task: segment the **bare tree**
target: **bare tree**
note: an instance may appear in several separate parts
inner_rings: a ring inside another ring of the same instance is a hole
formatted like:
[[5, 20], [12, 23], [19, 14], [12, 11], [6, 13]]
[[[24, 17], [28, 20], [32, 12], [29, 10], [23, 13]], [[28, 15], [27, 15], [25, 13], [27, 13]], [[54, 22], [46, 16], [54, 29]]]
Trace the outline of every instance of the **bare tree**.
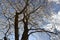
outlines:
[[[47, 30], [45, 28], [41, 28], [41, 26], [38, 26], [42, 24], [45, 22], [44, 17], [45, 19], [49, 19], [52, 16], [51, 11], [50, 11], [51, 9], [48, 9], [49, 4], [48, 4], [48, 0], [44, 0], [42, 1], [42, 0], [33, 0], [33, 1], [32, 0], [14, 0], [14, 1], [10, 0], [7, 1], [7, 0], [4, 0], [2, 1], [3, 3], [7, 3], [4, 6], [7, 6], [5, 7], [6, 9], [3, 9], [3, 13], [5, 15], [5, 18], [7, 16], [10, 20], [15, 19], [12, 21], [12, 23], [14, 27], [14, 32], [15, 32], [15, 40], [19, 40], [19, 36], [20, 34], [19, 34], [19, 29], [21, 26], [19, 26], [20, 24], [19, 24], [21, 22], [23, 23], [23, 29], [24, 29], [23, 33], [21, 38], [21, 40], [28, 40], [28, 39], [30, 35], [37, 32], [44, 32], [47, 33], [50, 36], [50, 34], [54, 34], [54, 35], [57, 35], [58, 34], [49, 30]], [[12, 11], [10, 13], [10, 8], [13, 8], [11, 10], [13, 9], [15, 11], [11, 14]], [[20, 17], [22, 15], [22, 18]], [[13, 17], [10, 16], [12, 15]], [[32, 3], [35, 2], [35, 3]], [[23, 2], [21, 3], [21, 2]], [[39, 23], [41, 23], [39, 24]], [[8, 10], [9, 10], [9, 11]], [[8, 12], [8, 13], [7, 13]], [[14, 22], [14, 23], [13, 23]], [[31, 27], [30, 27], [31, 26]], [[49, 33], [50, 33], [50, 34]]]

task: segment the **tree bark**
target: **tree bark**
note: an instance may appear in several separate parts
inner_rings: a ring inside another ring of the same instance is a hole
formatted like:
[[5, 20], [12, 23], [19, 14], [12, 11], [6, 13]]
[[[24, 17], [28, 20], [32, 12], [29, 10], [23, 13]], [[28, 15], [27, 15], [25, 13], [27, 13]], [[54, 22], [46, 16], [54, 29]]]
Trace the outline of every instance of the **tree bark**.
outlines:
[[[24, 22], [24, 32], [23, 32], [21, 40], [28, 40], [28, 18], [27, 13], [24, 13], [23, 24]], [[27, 11], [27, 10], [26, 9], [26, 11]]]
[[7, 40], [7, 37], [4, 37], [4, 40]]
[[19, 40], [19, 34], [18, 23], [18, 13], [16, 13], [15, 18], [15, 24], [14, 22], [15, 26], [14, 28], [15, 30], [15, 40]]
[[27, 24], [24, 24], [24, 30], [21, 40], [28, 40], [28, 29]]
[[23, 13], [23, 17], [24, 15], [23, 19], [24, 27], [24, 32], [23, 32], [21, 40], [28, 40], [28, 14], [27, 10], [29, 9], [27, 9], [28, 5], [27, 7], [28, 3], [29, 0], [24, 1], [26, 2], [26, 7], [24, 8], [26, 8]]

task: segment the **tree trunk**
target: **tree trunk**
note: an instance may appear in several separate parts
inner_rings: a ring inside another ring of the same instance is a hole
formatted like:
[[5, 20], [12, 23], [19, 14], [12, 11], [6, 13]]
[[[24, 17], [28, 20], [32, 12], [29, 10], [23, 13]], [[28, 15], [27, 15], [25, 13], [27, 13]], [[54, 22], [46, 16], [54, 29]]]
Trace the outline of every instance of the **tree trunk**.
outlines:
[[4, 36], [4, 40], [7, 40], [6, 36], [5, 38]]
[[23, 15], [24, 17], [23, 18], [24, 28], [24, 32], [23, 32], [21, 40], [28, 40], [28, 14], [27, 9], [28, 11], [27, 7], [28, 3], [29, 0], [26, 0], [26, 9], [24, 10]]
[[24, 32], [23, 32], [21, 40], [28, 40], [28, 18], [27, 13], [24, 13], [23, 24], [24, 22]]
[[28, 29], [27, 24], [24, 24], [24, 30], [21, 40], [28, 40]]
[[15, 24], [14, 22], [15, 26], [14, 29], [15, 27], [15, 40], [19, 40], [19, 34], [18, 23], [18, 13], [16, 13], [15, 18]]

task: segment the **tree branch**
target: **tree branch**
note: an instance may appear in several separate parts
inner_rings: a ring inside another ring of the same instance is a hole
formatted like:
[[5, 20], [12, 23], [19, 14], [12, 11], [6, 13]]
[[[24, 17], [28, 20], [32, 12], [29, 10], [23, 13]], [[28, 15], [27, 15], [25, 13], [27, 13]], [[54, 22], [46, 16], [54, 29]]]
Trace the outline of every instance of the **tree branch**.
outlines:
[[37, 32], [45, 32], [57, 35], [57, 33], [48, 31], [40, 28], [36, 28], [38, 29], [28, 29], [31, 30], [38, 30], [30, 33], [28, 34], [30, 35]]

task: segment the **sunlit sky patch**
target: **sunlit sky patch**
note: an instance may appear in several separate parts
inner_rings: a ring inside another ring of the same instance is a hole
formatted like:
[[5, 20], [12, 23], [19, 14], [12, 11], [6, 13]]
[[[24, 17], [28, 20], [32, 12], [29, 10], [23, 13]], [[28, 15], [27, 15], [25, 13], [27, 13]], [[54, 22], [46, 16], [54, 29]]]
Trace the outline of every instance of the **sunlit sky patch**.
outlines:
[[58, 14], [52, 16], [53, 20], [52, 18], [52, 22], [54, 22], [55, 26], [59, 31], [60, 29], [59, 25], [60, 27], [60, 12], [59, 10]]
[[48, 0], [49, 2], [53, 1], [57, 3], [60, 3], [60, 0]]

